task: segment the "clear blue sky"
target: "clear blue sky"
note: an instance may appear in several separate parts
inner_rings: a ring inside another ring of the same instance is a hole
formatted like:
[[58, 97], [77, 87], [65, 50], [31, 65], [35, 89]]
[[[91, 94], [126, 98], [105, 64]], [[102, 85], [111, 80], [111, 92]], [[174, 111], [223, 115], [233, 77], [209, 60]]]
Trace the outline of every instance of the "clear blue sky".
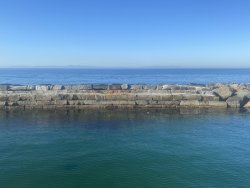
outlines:
[[61, 66], [74, 65], [108, 67], [137, 67], [154, 66], [177, 67], [250, 67], [250, 0], [0, 0], [0, 66]]

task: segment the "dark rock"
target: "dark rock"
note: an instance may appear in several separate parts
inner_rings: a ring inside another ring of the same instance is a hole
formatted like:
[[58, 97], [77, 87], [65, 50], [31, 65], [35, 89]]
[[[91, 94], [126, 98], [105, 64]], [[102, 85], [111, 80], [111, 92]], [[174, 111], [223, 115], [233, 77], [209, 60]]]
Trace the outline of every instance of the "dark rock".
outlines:
[[99, 84], [101, 85], [93, 85], [93, 89], [96, 90], [108, 90], [108, 85], [104, 84]]
[[206, 84], [202, 84], [190, 83], [190, 86], [202, 87], [206, 87]]
[[109, 85], [108, 89], [111, 90], [121, 90], [122, 89], [121, 84], [111, 84], [113, 85]]
[[235, 108], [239, 108], [244, 106], [247, 101], [243, 98], [242, 97], [234, 96], [233, 97], [229, 97], [226, 101], [226, 102], [228, 105], [228, 107]]

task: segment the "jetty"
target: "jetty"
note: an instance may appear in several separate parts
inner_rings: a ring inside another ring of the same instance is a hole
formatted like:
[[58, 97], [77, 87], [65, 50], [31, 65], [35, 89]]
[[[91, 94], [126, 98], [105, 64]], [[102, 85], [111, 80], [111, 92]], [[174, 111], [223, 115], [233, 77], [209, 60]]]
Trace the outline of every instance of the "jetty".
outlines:
[[31, 85], [23, 85], [1, 84], [0, 87], [0, 109], [21, 108], [40, 108], [45, 109], [68, 108], [80, 109], [85, 108], [129, 108], [211, 108], [250, 108], [250, 84], [237, 84], [211, 83], [209, 84], [126, 84], [81, 84], [55, 85], [51, 84]]

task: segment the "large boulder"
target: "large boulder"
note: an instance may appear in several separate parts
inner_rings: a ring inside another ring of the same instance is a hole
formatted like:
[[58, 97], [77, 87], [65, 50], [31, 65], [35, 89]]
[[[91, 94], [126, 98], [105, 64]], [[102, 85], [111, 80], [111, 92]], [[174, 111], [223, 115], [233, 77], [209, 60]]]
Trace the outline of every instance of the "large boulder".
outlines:
[[233, 89], [228, 86], [222, 85], [224, 86], [221, 86], [218, 88], [212, 91], [216, 94], [217, 95], [223, 100], [225, 100], [233, 95]]
[[250, 99], [250, 91], [245, 89], [240, 89], [242, 90], [238, 90], [236, 93], [236, 94], [238, 97]]
[[244, 106], [247, 101], [243, 98], [242, 97], [234, 96], [233, 97], [229, 97], [226, 101], [228, 105], [228, 107], [235, 108], [239, 108]]

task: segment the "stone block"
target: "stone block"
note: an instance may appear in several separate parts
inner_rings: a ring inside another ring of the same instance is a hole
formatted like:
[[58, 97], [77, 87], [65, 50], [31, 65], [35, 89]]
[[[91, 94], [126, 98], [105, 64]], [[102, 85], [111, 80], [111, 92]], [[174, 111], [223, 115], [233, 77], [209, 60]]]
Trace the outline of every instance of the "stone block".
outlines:
[[66, 105], [68, 104], [69, 105], [84, 105], [84, 101], [82, 100], [68, 100], [66, 104], [63, 104]]
[[81, 93], [77, 93], [73, 94], [73, 99], [82, 100], [86, 100], [86, 98], [87, 94]]
[[173, 95], [173, 100], [182, 100], [183, 99], [183, 95], [181, 94], [173, 94], [172, 97]]
[[111, 94], [108, 94], [104, 95], [104, 100], [111, 100], [115, 101], [124, 100], [128, 100], [128, 96], [124, 94], [117, 94], [113, 95]]
[[97, 101], [95, 100], [84, 100], [84, 104], [87, 105], [96, 105], [97, 103]]
[[144, 91], [145, 90], [156, 90], [157, 89], [157, 85], [147, 85], [149, 84], [143, 86]]
[[72, 85], [63, 85], [63, 89], [66, 90], [72, 90]]
[[182, 100], [180, 103], [180, 107], [199, 107], [200, 104], [198, 100]]
[[153, 99], [152, 95], [138, 94], [140, 95], [136, 95], [135, 99], [138, 100], [153, 100]]
[[171, 93], [174, 94], [199, 94], [198, 91], [194, 90], [171, 90]]
[[100, 84], [98, 85], [93, 85], [93, 89], [96, 90], [108, 90], [108, 85], [104, 84]]
[[87, 85], [72, 85], [71, 88], [73, 90], [79, 91], [80, 90], [92, 90], [93, 88], [91, 84]]
[[22, 101], [24, 101], [33, 100], [33, 99], [32, 95], [31, 95], [27, 93], [27, 95], [25, 92], [24, 94], [20, 94], [19, 96], [19, 100]]
[[[73, 94], [68, 94], [64, 93], [66, 94], [59, 94], [57, 95], [60, 101], [61, 100], [72, 100], [73, 98]], [[55, 100], [58, 98], [54, 96], [53, 95], [52, 99]], [[77, 97], [76, 101], [78, 99]]]
[[[167, 85], [169, 84], [165, 85], [162, 85], [161, 89], [164, 90], [172, 90], [173, 88], [177, 88], [177, 86], [171, 85]], [[179, 88], [179, 87], [178, 86], [178, 88]]]
[[109, 85], [108, 88], [110, 90], [121, 90], [122, 89], [121, 84], [111, 84], [113, 85]]
[[56, 101], [46, 100], [44, 100], [40, 101], [42, 100], [37, 100], [36, 103], [36, 105], [41, 106], [54, 105], [56, 104]]
[[152, 96], [152, 100], [155, 101], [161, 101], [162, 99], [162, 95], [156, 94], [151, 94]]
[[202, 107], [209, 107], [209, 101], [199, 101], [199, 106]]
[[57, 91], [58, 90], [63, 90], [64, 88], [64, 86], [62, 85], [52, 85], [51, 90]]
[[158, 104], [159, 104], [166, 108], [167, 107], [179, 107], [180, 105], [180, 101], [159, 101]]
[[122, 84], [121, 87], [122, 90], [126, 90], [129, 89], [129, 85], [127, 84]]
[[214, 107], [223, 108], [227, 108], [227, 103], [224, 101], [208, 101], [209, 107]]
[[133, 90], [142, 90], [143, 89], [143, 85], [130, 85], [130, 89]]
[[167, 95], [161, 95], [161, 100], [164, 101], [169, 101], [174, 100], [174, 99], [173, 95], [165, 94]]
[[195, 100], [201, 101], [202, 100], [202, 96], [198, 94], [184, 94], [183, 96], [182, 94], [182, 99], [185, 100], [192, 100], [190, 101]]
[[43, 94], [36, 94], [34, 98], [35, 98], [36, 101], [48, 101], [52, 100], [52, 99], [51, 95]]
[[50, 85], [36, 85], [36, 90], [39, 91], [46, 91], [50, 90]]
[[56, 100], [55, 103], [56, 105], [61, 106], [68, 105], [68, 100]]
[[0, 84], [0, 91], [7, 91], [9, 87], [9, 85], [5, 84]]
[[20, 97], [18, 94], [11, 94], [7, 95], [7, 101], [18, 101]]
[[105, 96], [100, 94], [96, 94], [95, 96], [95, 100], [98, 101], [104, 101], [105, 97]]
[[8, 97], [5, 95], [0, 95], [0, 101], [6, 101]]
[[26, 91], [27, 89], [27, 85], [10, 85], [8, 89], [10, 91]]
[[219, 97], [212, 95], [202, 95], [202, 101], [219, 101]]
[[32, 91], [36, 90], [36, 85], [27, 85], [27, 89], [28, 91]]
[[91, 94], [86, 94], [86, 100], [96, 100], [95, 94], [93, 94], [89, 93]]
[[144, 100], [136, 100], [135, 103], [137, 105], [148, 105], [150, 103], [148, 101]]

